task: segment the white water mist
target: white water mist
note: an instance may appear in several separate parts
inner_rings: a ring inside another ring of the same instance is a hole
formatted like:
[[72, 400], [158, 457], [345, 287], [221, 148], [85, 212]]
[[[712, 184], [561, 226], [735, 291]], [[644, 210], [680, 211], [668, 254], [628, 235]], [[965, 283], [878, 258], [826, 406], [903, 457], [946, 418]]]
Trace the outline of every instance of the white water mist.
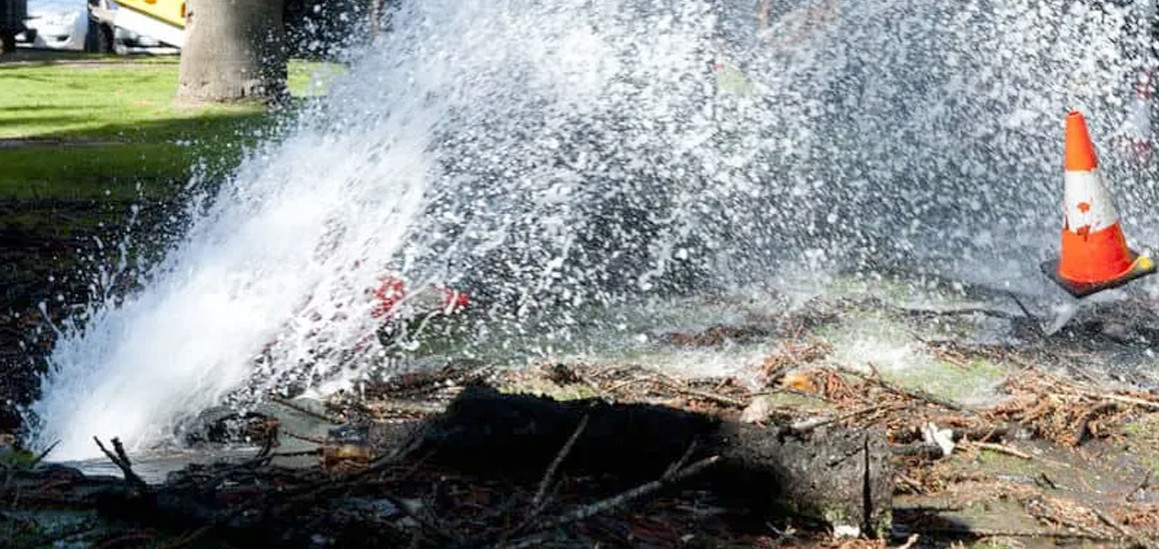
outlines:
[[[65, 332], [52, 355], [41, 398], [33, 407], [36, 447], [60, 440], [54, 459], [94, 456], [91, 436], [119, 437], [134, 449], [164, 442], [179, 423], [223, 399], [362, 374], [378, 349], [369, 291], [387, 271], [399, 274], [413, 288], [440, 281], [471, 291], [483, 310], [467, 320], [475, 334], [464, 346], [537, 330], [560, 338], [600, 323], [599, 307], [634, 298], [763, 282], [804, 264], [822, 272], [899, 266], [1034, 288], [1038, 258], [1048, 256], [1057, 228], [1062, 115], [1070, 108], [1087, 108], [1096, 134], [1112, 136], [1126, 114], [1121, 107], [1133, 54], [1124, 46], [1127, 12], [1067, 1], [945, 2], [922, 0], [775, 2], [762, 30], [757, 3], [698, 0], [426, 0], [404, 3], [392, 16], [392, 31], [363, 51], [323, 102], [307, 111], [288, 136], [252, 152], [140, 290], [118, 305], [98, 303], [85, 325]], [[1125, 216], [1152, 217], [1130, 203], [1154, 192], [1128, 179], [1122, 184]]]

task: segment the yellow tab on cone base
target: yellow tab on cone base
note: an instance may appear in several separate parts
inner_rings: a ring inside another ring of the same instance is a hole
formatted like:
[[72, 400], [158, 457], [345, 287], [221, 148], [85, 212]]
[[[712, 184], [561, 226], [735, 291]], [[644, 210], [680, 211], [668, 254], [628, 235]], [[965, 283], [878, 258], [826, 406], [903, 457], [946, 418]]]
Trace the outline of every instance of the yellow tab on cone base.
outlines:
[[1104, 290], [1120, 286], [1137, 278], [1156, 272], [1156, 266], [1149, 258], [1143, 257], [1128, 248], [1110, 193], [1098, 169], [1097, 157], [1083, 116], [1078, 112], [1070, 112], [1066, 117], [1064, 196], [1065, 212], [1060, 259], [1042, 264], [1043, 272], [1074, 296], [1080, 298]]

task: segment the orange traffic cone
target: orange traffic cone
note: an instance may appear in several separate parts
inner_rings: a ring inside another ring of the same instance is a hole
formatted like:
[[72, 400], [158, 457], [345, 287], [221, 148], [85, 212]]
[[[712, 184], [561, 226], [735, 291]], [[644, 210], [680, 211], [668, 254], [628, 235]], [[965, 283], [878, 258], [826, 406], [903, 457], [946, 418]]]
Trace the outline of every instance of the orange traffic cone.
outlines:
[[1104, 180], [1098, 170], [1096, 155], [1082, 113], [1070, 112], [1066, 118], [1065, 151], [1065, 213], [1061, 244], [1060, 260], [1047, 262], [1042, 265], [1043, 272], [1076, 298], [1123, 285], [1135, 279], [1156, 272], [1155, 265], [1149, 258], [1141, 256], [1128, 248], [1116, 210]]

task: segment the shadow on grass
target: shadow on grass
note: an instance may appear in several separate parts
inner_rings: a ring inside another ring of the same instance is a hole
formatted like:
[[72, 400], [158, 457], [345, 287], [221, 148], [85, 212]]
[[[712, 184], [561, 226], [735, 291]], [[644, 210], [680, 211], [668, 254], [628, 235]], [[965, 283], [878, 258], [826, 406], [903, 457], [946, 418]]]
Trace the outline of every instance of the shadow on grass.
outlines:
[[8, 141], [9, 145], [0, 147], [0, 165], [5, 167], [0, 183], [0, 200], [41, 199], [77, 200], [92, 199], [131, 200], [141, 194], [158, 200], [171, 197], [188, 182], [197, 164], [207, 171], [202, 174], [210, 178], [224, 178], [240, 161], [243, 150], [259, 142], [259, 135], [270, 135], [277, 127], [278, 118], [260, 109], [223, 111], [188, 117], [180, 116], [141, 123], [111, 124], [100, 127], [97, 131], [85, 130], [39, 133]]
[[72, 124], [85, 121], [85, 117], [81, 116], [61, 115], [53, 116], [4, 116], [4, 122], [15, 125], [19, 124], [21, 125], [30, 123], [41, 124]]
[[76, 106], [33, 105], [21, 105], [23, 106], [0, 107], [0, 113], [12, 112], [15, 113], [21, 113], [47, 111], [68, 111], [83, 110], [84, 107]]
[[129, 56], [123, 56], [112, 54], [100, 54], [60, 50], [47, 50], [19, 48], [14, 52], [0, 56], [0, 71], [7, 69], [23, 67], [39, 67], [63, 64], [169, 63], [176, 64], [179, 60], [178, 55], [168, 54], [161, 54], [135, 53]]

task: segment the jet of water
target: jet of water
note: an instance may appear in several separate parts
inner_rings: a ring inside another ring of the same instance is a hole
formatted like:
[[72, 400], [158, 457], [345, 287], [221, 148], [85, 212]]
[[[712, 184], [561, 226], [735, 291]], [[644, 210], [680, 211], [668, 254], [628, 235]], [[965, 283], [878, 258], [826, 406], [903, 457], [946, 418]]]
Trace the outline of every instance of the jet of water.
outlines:
[[[361, 51], [326, 99], [304, 112], [288, 135], [250, 153], [136, 294], [96, 305], [83, 324], [65, 330], [51, 357], [42, 397], [29, 411], [34, 447], [60, 440], [54, 459], [94, 456], [91, 436], [119, 437], [132, 449], [165, 442], [182, 422], [214, 404], [367, 375], [381, 359], [372, 291], [388, 273], [416, 289], [437, 281], [468, 290], [478, 307], [466, 318], [459, 353], [532, 332], [563, 340], [620, 320], [600, 317], [599, 310], [634, 300], [773, 282], [802, 268], [817, 274], [904, 268], [1042, 292], [1036, 263], [1050, 254], [1060, 222], [1062, 114], [1076, 106], [1088, 110], [1093, 131], [1108, 143], [1125, 119], [1126, 76], [1142, 59], [1130, 32], [1130, 9], [1060, 0], [716, 2], [708, 0], [428, 0], [403, 2], [392, 14], [392, 31]], [[1103, 148], [1128, 226], [1153, 217], [1142, 205], [1156, 197], [1108, 148]]]

